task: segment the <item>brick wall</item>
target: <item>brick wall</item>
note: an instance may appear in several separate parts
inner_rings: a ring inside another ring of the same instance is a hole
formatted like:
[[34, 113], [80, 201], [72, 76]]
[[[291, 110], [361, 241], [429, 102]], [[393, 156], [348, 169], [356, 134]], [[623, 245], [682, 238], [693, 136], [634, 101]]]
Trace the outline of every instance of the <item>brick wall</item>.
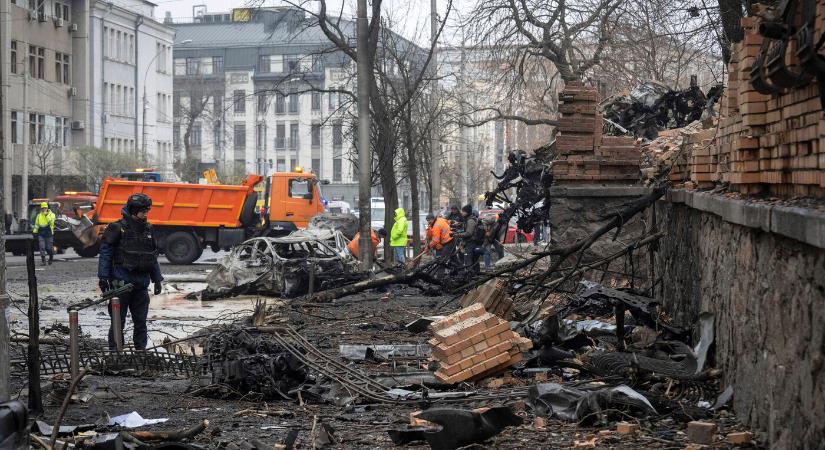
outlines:
[[639, 165], [640, 151], [635, 139], [631, 137], [602, 136], [602, 115], [597, 112], [599, 97], [596, 88], [584, 85], [579, 82], [568, 82], [560, 95], [560, 104], [559, 111], [562, 115], [558, 128], [559, 132], [556, 142], [556, 158], [553, 162], [553, 173], [557, 184], [631, 184], [639, 181]]

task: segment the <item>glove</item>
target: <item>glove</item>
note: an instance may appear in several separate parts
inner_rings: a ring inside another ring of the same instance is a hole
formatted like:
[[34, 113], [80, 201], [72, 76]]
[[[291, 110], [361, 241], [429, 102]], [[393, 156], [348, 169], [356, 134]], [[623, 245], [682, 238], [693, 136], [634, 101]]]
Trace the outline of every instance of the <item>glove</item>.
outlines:
[[99, 287], [103, 293], [105, 293], [111, 289], [111, 282], [109, 279], [105, 279], [101, 278], [98, 283]]
[[155, 282], [154, 285], [154, 294], [157, 295], [161, 294], [162, 290], [162, 283], [160, 282]]

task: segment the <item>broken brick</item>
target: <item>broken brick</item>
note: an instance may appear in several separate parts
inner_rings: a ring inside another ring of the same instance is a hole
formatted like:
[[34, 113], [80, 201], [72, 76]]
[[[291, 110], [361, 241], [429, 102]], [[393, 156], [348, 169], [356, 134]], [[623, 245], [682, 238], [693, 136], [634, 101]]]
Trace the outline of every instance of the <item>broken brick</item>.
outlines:
[[537, 429], [542, 430], [546, 428], [546, 422], [544, 418], [539, 416], [535, 417], [533, 425], [535, 429]]
[[729, 433], [726, 438], [726, 441], [730, 444], [736, 445], [743, 446], [751, 444], [752, 438], [752, 433], [747, 431], [739, 432]]
[[640, 431], [640, 427], [638, 424], [626, 422], [618, 422], [616, 430], [621, 435], [630, 435], [638, 433]]
[[704, 444], [708, 445], [713, 443], [716, 426], [714, 423], [701, 421], [693, 421], [688, 423], [687, 431], [686, 432], [688, 441], [693, 443]]

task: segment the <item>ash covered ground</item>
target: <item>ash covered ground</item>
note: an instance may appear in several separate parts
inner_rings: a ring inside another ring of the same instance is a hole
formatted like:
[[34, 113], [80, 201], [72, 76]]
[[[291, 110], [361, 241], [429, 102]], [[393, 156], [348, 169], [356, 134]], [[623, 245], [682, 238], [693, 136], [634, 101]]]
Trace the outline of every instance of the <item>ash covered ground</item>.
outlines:
[[[341, 406], [311, 398], [295, 400], [262, 400], [256, 396], [213, 398], [198, 389], [210, 383], [208, 377], [177, 377], [167, 374], [127, 373], [118, 375], [93, 375], [86, 378], [80, 391], [91, 388], [95, 395], [86, 402], [70, 404], [63, 425], [85, 424], [137, 410], [144, 418], [169, 418], [168, 422], [141, 428], [148, 430], [186, 429], [207, 418], [210, 426], [189, 442], [208, 448], [225, 448], [255, 439], [271, 445], [282, 443], [297, 429], [296, 448], [314, 448], [323, 423], [331, 428], [337, 448], [394, 448], [387, 430], [405, 428], [410, 422], [410, 413], [430, 406], [425, 403], [400, 405], [364, 404]], [[403, 326], [422, 316], [451, 313], [460, 307], [450, 296], [423, 296], [418, 290], [404, 286], [392, 286], [388, 293], [371, 291], [323, 304], [307, 304], [295, 300], [282, 302], [269, 298], [271, 321], [288, 324], [319, 349], [330, 355], [338, 356], [340, 344], [426, 344], [431, 335], [427, 332], [412, 334]], [[640, 426], [640, 432], [623, 436], [616, 432], [616, 420], [585, 426], [572, 422], [537, 418], [524, 398], [511, 397], [491, 398], [509, 389], [538, 383], [533, 375], [507, 372], [480, 382], [460, 385], [459, 390], [478, 390], [484, 399], [447, 406], [468, 409], [508, 405], [525, 421], [519, 426], [512, 426], [485, 442], [480, 448], [683, 448], [687, 444], [685, 422], [666, 415], [639, 418], [628, 416], [622, 419]], [[149, 325], [151, 345], [159, 345], [164, 336], [183, 338], [203, 327], [228, 324], [253, 312], [255, 299], [250, 297], [210, 302], [171, 300], [168, 294], [152, 300]], [[44, 337], [60, 337], [61, 329], [53, 326], [54, 322], [66, 324], [65, 306], [96, 294], [96, 259], [82, 259], [62, 254], [52, 266], [38, 267], [37, 273], [42, 307], [41, 329]], [[349, 363], [364, 373], [403, 378], [404, 374], [427, 372], [428, 362], [425, 358], [404, 358]], [[25, 267], [12, 257], [9, 272], [9, 289], [14, 295], [12, 331], [25, 333], [26, 287]], [[54, 424], [66, 385], [45, 374], [42, 382], [45, 412], [40, 419]], [[107, 323], [103, 307], [86, 311], [79, 319], [87, 340], [101, 343]], [[725, 434], [743, 429], [730, 411], [723, 409], [706, 418], [718, 426], [716, 447], [734, 447], [723, 442]], [[210, 265], [176, 266], [162, 263], [163, 274], [203, 273]], [[27, 398], [25, 372], [13, 372], [13, 383], [21, 399]], [[429, 448], [421, 442], [404, 448]], [[562, 381], [552, 373], [547, 381]], [[204, 261], [214, 260], [215, 255], [204, 255]], [[130, 342], [130, 326], [125, 333]]]

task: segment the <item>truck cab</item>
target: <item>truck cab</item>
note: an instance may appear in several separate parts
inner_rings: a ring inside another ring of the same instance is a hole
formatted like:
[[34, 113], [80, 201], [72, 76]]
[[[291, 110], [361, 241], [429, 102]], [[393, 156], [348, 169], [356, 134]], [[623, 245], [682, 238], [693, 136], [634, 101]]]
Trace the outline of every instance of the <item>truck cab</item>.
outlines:
[[119, 178], [125, 179], [131, 181], [156, 182], [161, 182], [163, 181], [161, 173], [152, 168], [139, 168], [132, 172], [120, 172]]
[[273, 174], [267, 181], [266, 194], [267, 198], [265, 204], [269, 205], [268, 215], [269, 229], [267, 234], [271, 236], [284, 235], [301, 228], [306, 228], [311, 218], [324, 211], [321, 194], [318, 186], [319, 181], [313, 173], [305, 173], [300, 167], [291, 172], [281, 172]]

